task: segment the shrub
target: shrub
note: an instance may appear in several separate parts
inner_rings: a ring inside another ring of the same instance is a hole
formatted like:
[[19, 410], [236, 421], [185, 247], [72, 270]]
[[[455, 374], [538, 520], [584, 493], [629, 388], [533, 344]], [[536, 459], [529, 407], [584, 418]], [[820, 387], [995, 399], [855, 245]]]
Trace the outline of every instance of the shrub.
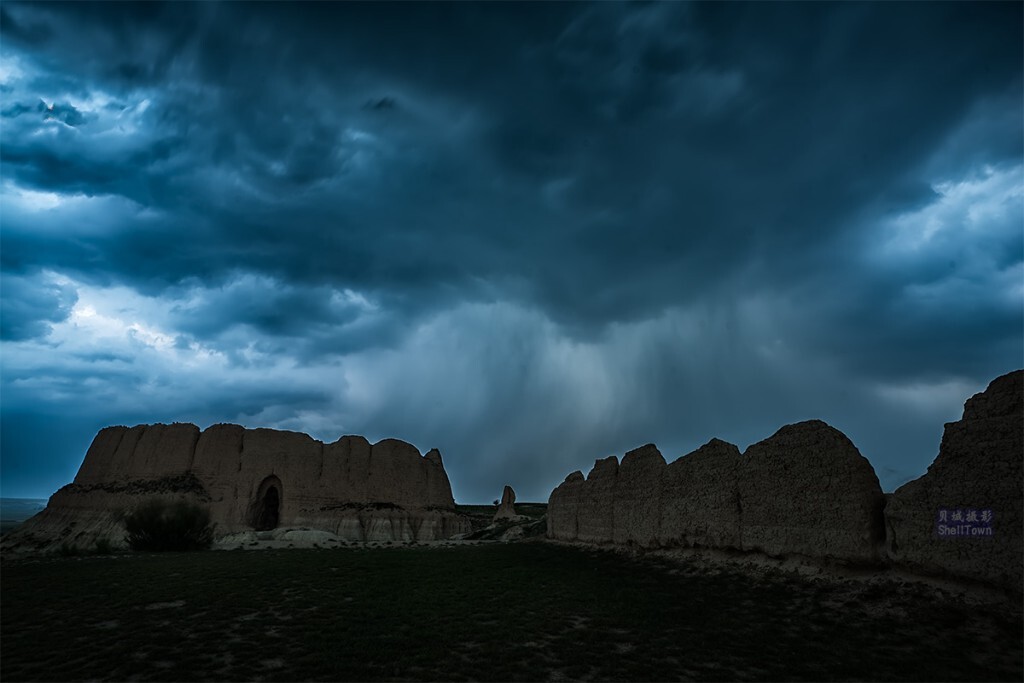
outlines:
[[157, 499], [142, 504], [126, 515], [124, 519], [126, 534], [125, 540], [133, 550], [156, 551], [180, 551], [204, 549], [209, 548], [213, 539], [213, 527], [208, 509], [185, 501], [168, 502]]
[[104, 537], [96, 540], [94, 550], [97, 555], [107, 555], [111, 554], [113, 550], [111, 542], [108, 538]]
[[74, 557], [80, 554], [79, 547], [70, 544], [66, 541], [61, 544], [59, 550], [59, 554], [64, 557]]

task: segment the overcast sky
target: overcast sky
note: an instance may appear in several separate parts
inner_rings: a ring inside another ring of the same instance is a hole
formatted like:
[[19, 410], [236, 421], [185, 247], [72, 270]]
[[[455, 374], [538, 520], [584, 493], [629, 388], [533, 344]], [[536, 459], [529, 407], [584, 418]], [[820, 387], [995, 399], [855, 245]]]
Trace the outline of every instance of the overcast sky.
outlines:
[[329, 442], [351, 433], [440, 448], [459, 503], [490, 502], [509, 483], [523, 500], [543, 500], [568, 473], [650, 441], [671, 461], [716, 436], [745, 447], [788, 423], [820, 417], [847, 434], [873, 464], [886, 491], [923, 473], [937, 452], [944, 422], [959, 419], [963, 402], [996, 376], [1024, 365], [1024, 175], [1022, 3], [576, 4], [21, 4], [0, 6], [2, 345], [2, 496], [44, 497], [72, 479], [96, 430], [106, 425], [181, 421], [297, 429]]

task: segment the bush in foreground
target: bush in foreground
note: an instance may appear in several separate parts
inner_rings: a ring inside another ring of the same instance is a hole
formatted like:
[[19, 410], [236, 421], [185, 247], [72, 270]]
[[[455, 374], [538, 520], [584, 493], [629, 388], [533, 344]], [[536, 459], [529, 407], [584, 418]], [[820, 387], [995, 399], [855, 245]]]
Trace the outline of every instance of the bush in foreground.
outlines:
[[181, 551], [205, 549], [211, 546], [213, 538], [213, 527], [211, 523], [209, 511], [204, 507], [185, 501], [168, 502], [161, 500], [153, 500], [142, 504], [126, 515], [124, 521], [126, 532], [125, 540], [131, 549], [146, 551]]

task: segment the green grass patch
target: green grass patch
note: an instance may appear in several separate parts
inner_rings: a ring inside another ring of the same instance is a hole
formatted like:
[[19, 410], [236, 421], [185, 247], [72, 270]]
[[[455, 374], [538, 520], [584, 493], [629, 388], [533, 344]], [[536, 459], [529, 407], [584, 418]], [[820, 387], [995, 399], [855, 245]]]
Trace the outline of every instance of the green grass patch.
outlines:
[[5, 680], [577, 680], [1021, 680], [1023, 631], [1018, 612], [937, 600], [933, 593], [896, 588], [867, 603], [843, 593], [849, 589], [785, 576], [754, 578], [730, 571], [718, 572], [542, 543], [521, 543], [445, 548], [399, 547], [61, 557], [3, 562], [0, 620]]

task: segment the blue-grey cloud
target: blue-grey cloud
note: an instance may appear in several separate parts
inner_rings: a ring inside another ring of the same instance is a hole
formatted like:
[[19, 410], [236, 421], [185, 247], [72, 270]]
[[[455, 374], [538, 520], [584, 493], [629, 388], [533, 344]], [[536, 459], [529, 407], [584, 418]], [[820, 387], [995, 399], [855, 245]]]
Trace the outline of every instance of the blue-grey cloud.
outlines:
[[[938, 426], [972, 390], [1020, 362], [1022, 317], [1022, 9], [1013, 3], [864, 5], [682, 4], [409, 5], [400, 12], [370, 4], [194, 4], [6, 4], [1, 8], [4, 178], [0, 261], [4, 274], [4, 387], [18, 381], [18, 411], [45, 410], [64, 398], [141, 393], [139, 419], [252, 419], [329, 434], [336, 429], [413, 436], [449, 451], [467, 482], [460, 495], [489, 500], [520, 466], [532, 469], [532, 497], [580, 460], [654, 439], [681, 450], [713, 435], [755, 441], [783, 420], [827, 416], [861, 436], [892, 483], [927, 464]], [[251, 392], [259, 373], [272, 373], [247, 402], [213, 385]], [[174, 401], [144, 398], [161, 385]]]
[[77, 294], [73, 287], [41, 274], [23, 274], [3, 273], [0, 277], [0, 339], [16, 341], [45, 336], [51, 330], [51, 324], [65, 320], [77, 300]]

